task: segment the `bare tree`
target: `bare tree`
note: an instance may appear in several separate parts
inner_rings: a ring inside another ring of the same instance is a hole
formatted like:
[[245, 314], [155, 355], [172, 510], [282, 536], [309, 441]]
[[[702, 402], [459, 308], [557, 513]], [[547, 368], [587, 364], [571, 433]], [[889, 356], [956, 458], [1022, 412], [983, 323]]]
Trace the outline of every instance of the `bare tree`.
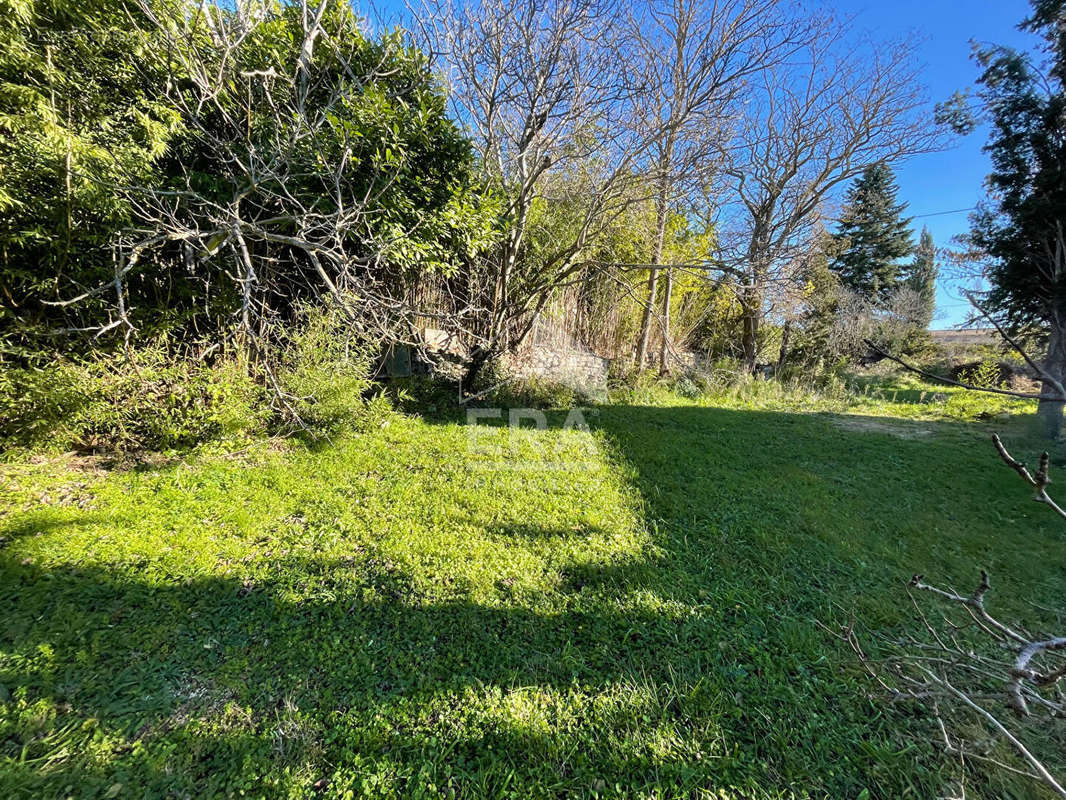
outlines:
[[913, 344], [915, 336], [925, 329], [922, 323], [925, 305], [919, 292], [908, 286], [897, 286], [883, 299], [870, 298], [847, 287], [838, 284], [833, 287], [831, 300], [833, 307], [832, 315], [824, 332], [824, 339], [821, 349], [830, 358], [859, 358], [861, 363], [869, 364], [881, 360], [881, 352], [904, 352]]
[[743, 123], [723, 154], [732, 197], [726, 207], [720, 269], [736, 278], [743, 313], [742, 336], [744, 359], [749, 370], [755, 368], [760, 324], [765, 316], [767, 295], [774, 283], [794, 279], [790, 271], [834, 189], [877, 161], [892, 161], [937, 148], [940, 134], [925, 114], [913, 47], [905, 43], [869, 48], [849, 43], [848, 26], [826, 19], [797, 57], [764, 71], [747, 104]]
[[[522, 342], [553, 291], [573, 278], [583, 268], [582, 251], [628, 204], [640, 200], [633, 188], [643, 184], [634, 169], [650, 135], [622, 124], [630, 110], [635, 86], [626, 67], [627, 45], [621, 21], [621, 4], [612, 0], [428, 0], [415, 14], [420, 40], [440, 57], [458, 119], [470, 130], [487, 180], [502, 199], [503, 240], [482, 262], [483, 273], [471, 283], [484, 286], [480, 306], [485, 312], [474, 343], [468, 378], [488, 359]], [[580, 207], [579, 218], [535, 264], [520, 263], [535, 202]], [[548, 187], [551, 175], [567, 175], [570, 180], [552, 182], [554, 194]]]
[[[647, 5], [627, 23], [639, 66], [641, 90], [635, 101], [632, 122], [638, 131], [657, 131], [650, 144], [646, 168], [654, 188], [656, 227], [647, 284], [647, 298], [636, 345], [635, 360], [638, 368], [644, 367], [657, 294], [666, 228], [672, 208], [685, 212], [686, 198], [700, 198], [719, 165], [716, 150], [720, 141], [728, 137], [743, 94], [751, 78], [794, 52], [807, 31], [804, 21], [792, 15], [781, 0], [730, 0], [709, 4], [694, 0], [662, 0]], [[666, 371], [673, 270], [665, 266], [660, 368]]]

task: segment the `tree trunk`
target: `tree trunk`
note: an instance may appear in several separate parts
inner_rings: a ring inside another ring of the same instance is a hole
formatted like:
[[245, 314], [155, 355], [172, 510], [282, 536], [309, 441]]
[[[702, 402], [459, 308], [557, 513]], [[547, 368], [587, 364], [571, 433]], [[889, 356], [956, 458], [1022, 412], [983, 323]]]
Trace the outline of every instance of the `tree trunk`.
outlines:
[[461, 380], [460, 386], [462, 391], [472, 391], [481, 372], [490, 359], [492, 354], [491, 350], [477, 347], [472, 352]]
[[[1061, 384], [1066, 383], [1066, 317], [1061, 317], [1053, 323], [1046, 361], [1043, 366], [1046, 371]], [[1041, 394], [1049, 397], [1039, 399], [1037, 416], [1044, 422], [1046, 436], [1050, 439], [1057, 439], [1061, 433], [1065, 403], [1062, 399], [1052, 399], [1061, 397], [1057, 391], [1046, 383], [1042, 383]]]
[[783, 327], [782, 336], [775, 373], [779, 375], [784, 367], [787, 358], [791, 327], [791, 321], [786, 321]]
[[673, 272], [671, 267], [665, 267], [664, 306], [662, 332], [662, 338], [660, 346], [660, 360], [659, 367], [661, 376], [669, 374], [670, 329], [671, 312], [670, 307], [672, 295]]
[[656, 237], [652, 257], [652, 267], [649, 274], [647, 303], [644, 309], [635, 357], [635, 364], [638, 369], [644, 369], [647, 354], [651, 323], [656, 301], [658, 278], [658, 267], [661, 263], [665, 237], [665, 230], [668, 219], [668, 205], [670, 191], [669, 166], [672, 149], [672, 141], [668, 141], [665, 154], [660, 158], [659, 167], [660, 172], [658, 192], [656, 198]]
[[656, 299], [657, 292], [658, 270], [654, 265], [650, 270], [648, 281], [648, 295], [642, 318], [635, 356], [635, 364], [638, 369], [644, 369], [651, 325], [651, 319]]
[[758, 311], [745, 305], [742, 312], [742, 350], [744, 367], [749, 374], [754, 374], [756, 370], [758, 350], [758, 344], [759, 318]]
[[750, 278], [751, 284], [738, 293], [741, 309], [741, 349], [744, 368], [750, 374], [755, 374], [756, 370], [758, 354], [758, 338], [761, 325], [762, 309], [762, 298], [755, 270], [752, 270]]
[[762, 286], [767, 269], [764, 265], [768, 262], [767, 255], [769, 251], [769, 220], [772, 216], [773, 208], [771, 204], [756, 215], [747, 254], [747, 276], [748, 283], [738, 295], [742, 311], [742, 351], [745, 369], [751, 374], [755, 375], [758, 353], [758, 336], [763, 310]]
[[488, 337], [491, 346], [501, 345], [502, 350], [506, 348], [508, 331], [505, 326], [509, 308], [509, 288], [517, 261], [519, 249], [523, 235], [526, 216], [524, 208], [520, 208], [514, 228], [509, 232], [504, 244], [496, 285], [494, 289], [493, 306]]

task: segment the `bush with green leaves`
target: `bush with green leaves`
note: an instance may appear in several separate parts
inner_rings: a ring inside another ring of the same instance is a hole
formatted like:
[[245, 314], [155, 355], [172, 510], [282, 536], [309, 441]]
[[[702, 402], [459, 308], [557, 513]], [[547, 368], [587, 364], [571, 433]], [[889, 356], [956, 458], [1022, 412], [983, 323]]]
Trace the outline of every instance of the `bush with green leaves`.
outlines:
[[590, 402], [588, 397], [579, 391], [562, 383], [550, 379], [537, 377], [521, 378], [510, 377], [504, 381], [487, 396], [487, 401], [506, 408], [568, 409], [576, 405], [582, 405]]
[[960, 380], [964, 383], [983, 389], [1001, 388], [1003, 369], [997, 355], [990, 355], [973, 367], [960, 373]]
[[[334, 1], [322, 7], [319, 31], [307, 32], [306, 8], [295, 2], [268, 3], [253, 14], [224, 4], [201, 8], [137, 0], [13, 0], [5, 11], [14, 24], [0, 33], [0, 332], [0, 363], [46, 365], [60, 354], [95, 352], [121, 343], [131, 327], [117, 325], [120, 316], [145, 337], [165, 332], [182, 343], [227, 337], [235, 313], [243, 313], [248, 334], [275, 322], [292, 322], [294, 306], [319, 299], [333, 285], [370, 287], [388, 312], [425, 276], [454, 274], [494, 238], [497, 210], [477, 181], [469, 142], [447, 112], [445, 95], [427, 56], [407, 44], [400, 32], [371, 35], [349, 4]], [[114, 322], [107, 337], [89, 339], [84, 332]], [[124, 311], [115, 313], [119, 268]], [[242, 280], [244, 251], [254, 272]], [[320, 255], [333, 246], [344, 258]], [[333, 275], [323, 281], [314, 263]]]
[[[1, 5], [6, 23], [0, 31], [0, 282], [0, 358], [13, 356], [23, 363], [46, 363], [60, 344], [68, 350], [77, 328], [97, 323], [114, 298], [114, 292], [98, 294], [78, 304], [60, 307], [46, 303], [74, 296], [114, 278], [113, 243], [116, 232], [136, 222], [132, 206], [117, 188], [123, 182], [150, 186], [159, 180], [158, 164], [183, 128], [179, 114], [162, 99], [167, 58], [153, 33], [144, 30], [144, 16], [138, 0], [9, 0]], [[162, 280], [138, 282], [128, 287], [138, 309], [156, 308], [186, 296], [181, 269], [166, 270]], [[55, 333], [74, 328], [60, 339]]]
[[704, 388], [694, 377], [687, 375], [681, 375], [673, 383], [673, 391], [685, 398], [690, 399], [694, 399], [700, 397], [704, 392]]
[[285, 432], [301, 432], [313, 438], [325, 437], [355, 429], [369, 417], [381, 416], [383, 400], [372, 400], [373, 374], [378, 348], [352, 321], [347, 311], [334, 301], [321, 306], [302, 305], [298, 310], [296, 323], [278, 332], [279, 351], [272, 385], [276, 427]]
[[165, 450], [190, 447], [212, 439], [243, 437], [262, 429], [267, 419], [262, 388], [250, 379], [244, 364], [236, 359], [220, 359], [212, 364], [189, 358], [174, 358], [163, 345], [158, 344], [127, 353], [101, 356], [81, 361], [61, 361], [44, 368], [5, 368], [0, 371], [0, 446], [89, 451]]

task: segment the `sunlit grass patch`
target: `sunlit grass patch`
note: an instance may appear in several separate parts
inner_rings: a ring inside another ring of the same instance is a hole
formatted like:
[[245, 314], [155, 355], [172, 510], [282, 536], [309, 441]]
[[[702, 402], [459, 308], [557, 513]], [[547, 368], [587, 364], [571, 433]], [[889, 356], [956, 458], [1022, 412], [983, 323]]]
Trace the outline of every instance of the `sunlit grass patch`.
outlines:
[[[112, 471], [59, 462], [6, 464], [0, 576], [0, 795], [16, 797], [175, 795], [414, 797], [782, 797], [935, 797], [954, 768], [931, 747], [923, 719], [880, 701], [845, 647], [825, 631], [855, 615], [873, 629], [890, 632], [909, 622], [902, 585], [915, 570], [965, 585], [983, 565], [1005, 586], [1002, 611], [1033, 622], [1039, 608], [1054, 608], [1066, 583], [1058, 526], [993, 455], [984, 425], [941, 418], [892, 419], [892, 406], [786, 409], [787, 393], [757, 401], [664, 398], [661, 404], [603, 406], [586, 412], [590, 430], [564, 427], [567, 412], [549, 413], [546, 430], [486, 427], [475, 443], [463, 420], [431, 422], [396, 416], [380, 428], [316, 447], [259, 443], [236, 454], [205, 451], [156, 465]], [[1029, 789], [1001, 781], [987, 784], [988, 798]], [[1005, 429], [1024, 436], [1025, 417]]]

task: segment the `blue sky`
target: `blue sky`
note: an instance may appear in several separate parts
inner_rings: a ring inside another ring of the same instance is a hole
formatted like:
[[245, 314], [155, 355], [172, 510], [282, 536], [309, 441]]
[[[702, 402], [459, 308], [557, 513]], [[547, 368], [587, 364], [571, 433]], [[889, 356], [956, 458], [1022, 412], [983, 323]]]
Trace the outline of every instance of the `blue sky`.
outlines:
[[[973, 86], [979, 70], [970, 58], [970, 39], [1028, 49], [1035, 41], [1031, 35], [1021, 33], [1015, 28], [1031, 11], [1024, 0], [837, 0], [828, 4], [846, 15], [854, 15], [857, 26], [870, 31], [874, 37], [914, 36], [920, 43], [920, 57], [931, 102], [944, 100], [956, 90]], [[967, 213], [924, 216], [919, 215], [970, 208], [983, 196], [983, 180], [989, 169], [989, 161], [981, 151], [987, 132], [981, 128], [968, 137], [955, 139], [951, 150], [914, 157], [896, 168], [901, 198], [909, 204], [908, 213], [916, 216], [913, 224], [917, 233], [923, 224], [928, 226], [938, 246], [948, 245], [952, 236], [968, 230]], [[936, 328], [951, 327], [965, 319], [968, 307], [951, 281], [944, 278], [938, 287]]]

